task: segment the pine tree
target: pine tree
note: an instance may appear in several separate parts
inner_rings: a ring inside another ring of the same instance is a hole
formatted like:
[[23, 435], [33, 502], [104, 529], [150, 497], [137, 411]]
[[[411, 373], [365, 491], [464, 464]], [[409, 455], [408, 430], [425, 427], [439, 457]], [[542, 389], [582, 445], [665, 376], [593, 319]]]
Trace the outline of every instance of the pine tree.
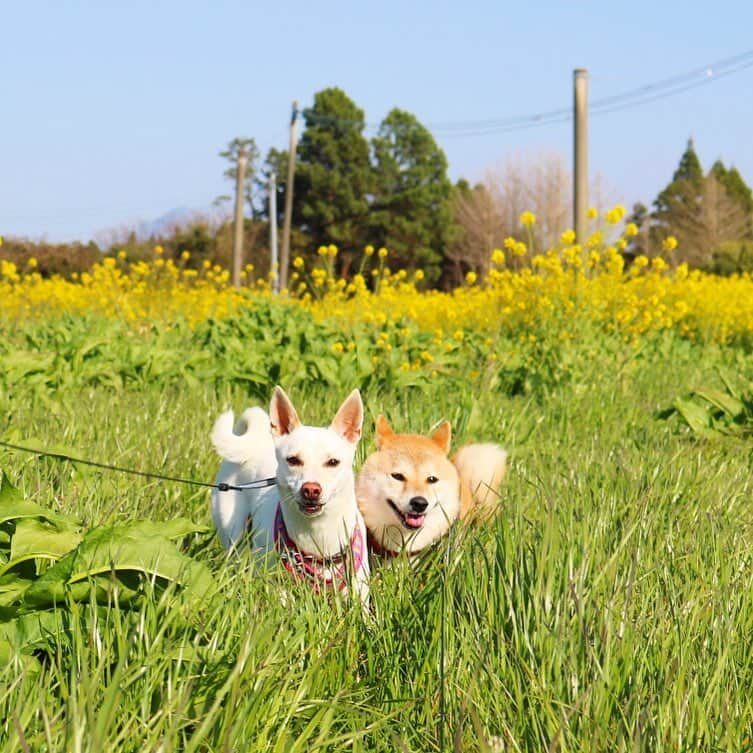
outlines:
[[678, 240], [677, 260], [686, 261], [692, 266], [706, 268], [723, 266], [717, 258], [721, 247], [750, 237], [753, 200], [749, 189], [736, 170], [728, 170], [719, 159], [705, 176], [690, 139], [671, 182], [658, 196], [654, 203], [655, 210], [651, 216], [650, 244], [654, 252], [658, 251], [664, 238], [673, 234]]
[[447, 159], [431, 134], [411, 113], [395, 108], [383, 119], [378, 133], [372, 141], [374, 163], [373, 200], [369, 224], [369, 239], [372, 244], [386, 246], [390, 252], [391, 264], [410, 269], [422, 268], [430, 281], [439, 279], [453, 229], [452, 204], [452, 185], [447, 175]]
[[709, 258], [710, 250], [703, 244], [703, 212], [704, 178], [703, 170], [694, 148], [693, 140], [689, 139], [686, 148], [670, 183], [655, 199], [650, 236], [653, 251], [660, 249], [662, 240], [671, 234], [677, 238], [682, 259], [694, 266], [702, 266]]
[[369, 205], [368, 198], [371, 176], [368, 142], [363, 135], [365, 124], [363, 111], [339, 88], [328, 88], [315, 94], [313, 106], [302, 111], [305, 125], [298, 149], [294, 194], [293, 220], [295, 225], [309, 234], [315, 248], [321, 245], [335, 244], [345, 251], [360, 250], [365, 243]]
[[[247, 165], [245, 173], [244, 199], [253, 215], [255, 210], [254, 203], [254, 190], [255, 178], [259, 153], [256, 143], [253, 138], [236, 137], [229, 142], [225, 150], [221, 151], [219, 155], [230, 162], [230, 166], [223, 172], [235, 187], [238, 158], [241, 148], [245, 149], [247, 157]], [[230, 195], [216, 198], [215, 203], [231, 199]]]

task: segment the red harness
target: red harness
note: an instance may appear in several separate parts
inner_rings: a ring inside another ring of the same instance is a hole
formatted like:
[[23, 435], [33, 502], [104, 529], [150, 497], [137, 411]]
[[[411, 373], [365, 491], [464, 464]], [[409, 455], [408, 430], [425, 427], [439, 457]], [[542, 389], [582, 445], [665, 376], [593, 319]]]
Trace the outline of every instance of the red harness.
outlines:
[[[322, 588], [336, 588], [339, 592], [348, 586], [347, 570], [350, 566], [348, 553], [342, 551], [334, 557], [324, 558], [301, 551], [290, 536], [286, 528], [280, 505], [278, 503], [274, 524], [274, 538], [275, 546], [281, 557], [284, 566], [296, 579], [305, 581], [318, 594]], [[359, 526], [356, 526], [349, 543], [355, 575], [362, 567], [364, 555], [364, 542]]]
[[404, 551], [406, 555], [410, 558], [421, 554], [421, 550], [414, 552], [410, 552], [406, 550], [397, 551], [384, 547], [381, 542], [374, 537], [370, 531], [367, 531], [367, 539], [369, 548], [376, 556], [397, 557]]

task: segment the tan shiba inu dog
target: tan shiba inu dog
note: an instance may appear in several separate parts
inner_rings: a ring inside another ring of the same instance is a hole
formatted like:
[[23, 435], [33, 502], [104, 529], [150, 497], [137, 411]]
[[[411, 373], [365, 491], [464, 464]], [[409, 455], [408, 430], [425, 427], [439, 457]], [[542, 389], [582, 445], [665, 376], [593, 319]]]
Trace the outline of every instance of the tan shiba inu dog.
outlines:
[[450, 459], [451, 426], [446, 420], [429, 436], [395, 433], [385, 417], [381, 415], [376, 420], [376, 451], [367, 458], [357, 477], [356, 492], [359, 506], [368, 530], [370, 543], [374, 552], [394, 555], [404, 550], [409, 554], [419, 553], [447, 533], [456, 519], [487, 518], [497, 511], [499, 504], [498, 488], [506, 472], [507, 454], [500, 446], [492, 443], [465, 445]]

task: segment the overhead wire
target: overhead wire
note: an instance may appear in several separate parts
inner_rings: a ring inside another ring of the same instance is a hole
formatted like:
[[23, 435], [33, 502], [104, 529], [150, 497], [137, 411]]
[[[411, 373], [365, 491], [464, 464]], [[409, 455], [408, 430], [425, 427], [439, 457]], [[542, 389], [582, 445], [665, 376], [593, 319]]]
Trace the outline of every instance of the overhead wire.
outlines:
[[[753, 66], [753, 50], [749, 50], [702, 66], [697, 66], [688, 71], [635, 87], [619, 93], [590, 101], [588, 115], [597, 116], [628, 109], [670, 97], [740, 72]], [[461, 138], [524, 130], [572, 120], [572, 106], [528, 114], [475, 120], [430, 122], [425, 125], [434, 135], [446, 138]], [[344, 126], [354, 125], [369, 130], [379, 130], [379, 124], [318, 114], [309, 109], [304, 112], [308, 123], [337, 124]]]

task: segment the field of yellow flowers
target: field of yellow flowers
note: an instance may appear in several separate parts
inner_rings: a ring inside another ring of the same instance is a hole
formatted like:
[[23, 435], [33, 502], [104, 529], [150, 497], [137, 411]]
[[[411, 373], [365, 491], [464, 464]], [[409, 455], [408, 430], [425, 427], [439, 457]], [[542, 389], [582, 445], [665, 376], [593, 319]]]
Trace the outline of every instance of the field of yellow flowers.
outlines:
[[[450, 292], [424, 289], [422, 271], [391, 270], [388, 249], [365, 248], [358, 272], [346, 281], [335, 274], [336, 246], [319, 248], [319, 263], [308, 269], [301, 258], [294, 259], [290, 287], [280, 297], [291, 305], [309, 311], [315, 318], [350, 325], [357, 321], [378, 327], [395, 323], [433, 334], [439, 348], [472, 334], [492, 338], [497, 334], [539, 337], [545, 334], [567, 338], [586, 322], [629, 341], [657, 331], [671, 330], [686, 338], [720, 343], [749, 342], [753, 333], [753, 279], [746, 274], [722, 278], [673, 264], [674, 238], [665, 240], [665, 258], [638, 256], [626, 270], [621, 251], [636, 228], [628, 224], [620, 238], [607, 243], [609, 225], [622, 219], [621, 207], [606, 213], [606, 226], [594, 232], [583, 246], [574, 243], [573, 231], [564, 231], [558, 246], [540, 253], [521, 240], [506, 238], [501, 248], [491, 249], [487, 274], [468, 273], [465, 285]], [[244, 270], [245, 288], [231, 288], [228, 271], [207, 263], [199, 270], [186, 267], [187, 251], [177, 260], [165, 259], [158, 245], [153, 260], [130, 263], [124, 254], [104, 260], [74, 279], [44, 279], [34, 270], [34, 259], [24, 270], [0, 258], [0, 315], [13, 320], [38, 320], [67, 313], [96, 313], [134, 325], [182, 320], [193, 326], [211, 317], [223, 319], [273, 296], [270, 279], [254, 279], [251, 267]], [[530, 227], [536, 218], [525, 212], [521, 224]], [[512, 260], [529, 262], [512, 270]]]
[[[367, 247], [347, 278], [337, 273], [342, 255], [334, 245], [320, 248], [313, 264], [294, 258], [289, 289], [278, 294], [248, 267], [243, 288], [233, 289], [226, 270], [157, 248], [146, 262], [115, 254], [74, 279], [44, 278], [31, 260], [23, 270], [0, 258], [0, 567], [0, 750], [202, 751], [215, 750], [381, 753], [457, 750], [679, 751], [750, 750], [753, 737], [753, 584], [749, 390], [735, 379], [753, 375], [753, 280], [748, 276], [717, 278], [676, 264], [674, 239], [667, 237], [662, 258], [637, 258], [627, 267], [621, 254], [635, 228], [613, 231], [624, 215], [618, 207], [581, 247], [567, 230], [553, 249], [537, 250], [532, 239], [535, 216], [521, 216], [522, 234], [489, 251], [488, 268], [449, 293], [427, 289], [421, 270], [393, 270], [389, 250]], [[297, 591], [284, 568], [263, 570], [239, 559], [230, 565], [213, 531], [207, 486], [220, 464], [209, 437], [220, 411], [267, 404], [274, 384], [284, 385], [307, 423], [330, 421], [343, 397], [358, 386], [367, 409], [355, 466], [374, 448], [374, 419], [383, 412], [397, 430], [426, 432], [444, 418], [451, 422], [453, 448], [477, 441], [499, 441], [511, 455], [495, 520], [455, 530], [418, 563], [373, 568], [368, 619], [357, 604], [333, 606], [304, 585]], [[63, 457], [116, 466], [107, 470]]]

